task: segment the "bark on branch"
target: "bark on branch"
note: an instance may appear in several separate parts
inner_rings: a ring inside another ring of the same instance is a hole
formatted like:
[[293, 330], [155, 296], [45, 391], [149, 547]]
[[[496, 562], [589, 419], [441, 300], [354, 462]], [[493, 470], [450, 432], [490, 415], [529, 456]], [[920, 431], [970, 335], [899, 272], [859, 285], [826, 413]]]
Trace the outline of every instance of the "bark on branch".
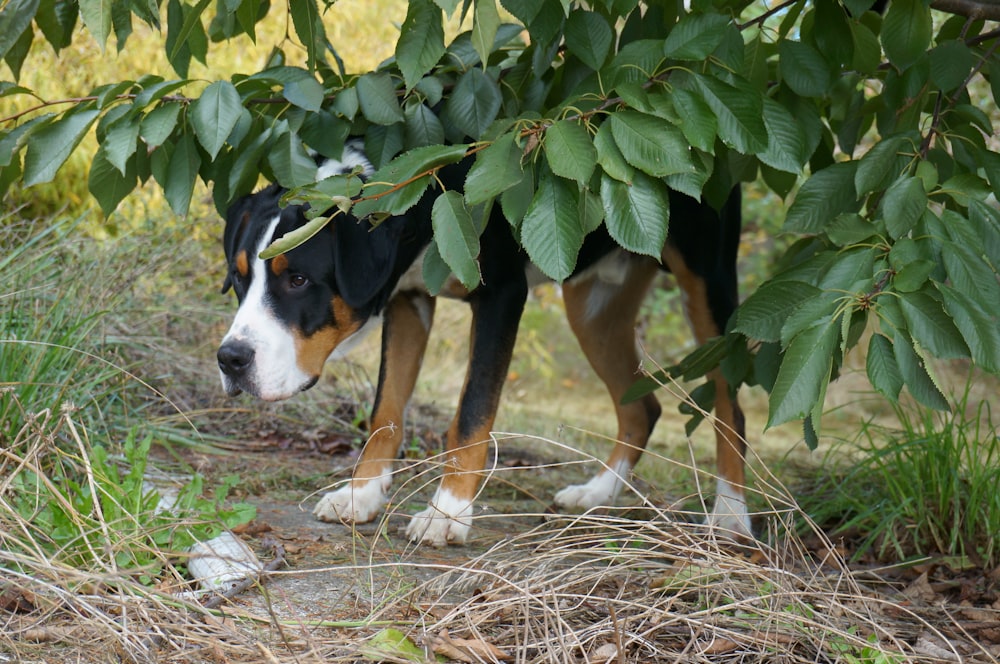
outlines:
[[1000, 0], [932, 0], [931, 8], [944, 12], [969, 17], [974, 19], [995, 20], [1000, 20]]

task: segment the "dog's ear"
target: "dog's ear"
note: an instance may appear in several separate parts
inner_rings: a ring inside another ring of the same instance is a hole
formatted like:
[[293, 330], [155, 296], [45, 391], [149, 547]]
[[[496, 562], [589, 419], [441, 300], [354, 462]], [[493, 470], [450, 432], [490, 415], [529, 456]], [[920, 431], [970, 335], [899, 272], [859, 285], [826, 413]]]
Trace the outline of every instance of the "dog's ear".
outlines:
[[226, 224], [223, 239], [223, 246], [226, 259], [227, 269], [221, 293], [225, 294], [232, 286], [232, 280], [230, 276], [230, 266], [240, 242], [245, 234], [249, 223], [253, 201], [253, 195], [242, 196], [228, 208], [226, 216]]
[[404, 220], [400, 218], [390, 218], [373, 228], [369, 222], [348, 216], [336, 219], [334, 230], [335, 275], [343, 300], [353, 308], [359, 308], [371, 302], [387, 284], [394, 270]]

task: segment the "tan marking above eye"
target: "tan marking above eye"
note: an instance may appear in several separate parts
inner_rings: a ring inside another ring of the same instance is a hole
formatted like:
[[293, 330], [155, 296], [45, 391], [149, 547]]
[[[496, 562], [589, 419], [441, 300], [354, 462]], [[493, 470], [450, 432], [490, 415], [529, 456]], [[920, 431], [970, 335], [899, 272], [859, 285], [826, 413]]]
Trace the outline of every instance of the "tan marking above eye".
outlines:
[[237, 271], [241, 277], [247, 277], [249, 273], [249, 261], [247, 252], [245, 250], [241, 250], [235, 257], [235, 264]]
[[271, 270], [275, 276], [279, 276], [288, 269], [288, 260], [285, 254], [280, 254], [271, 260]]

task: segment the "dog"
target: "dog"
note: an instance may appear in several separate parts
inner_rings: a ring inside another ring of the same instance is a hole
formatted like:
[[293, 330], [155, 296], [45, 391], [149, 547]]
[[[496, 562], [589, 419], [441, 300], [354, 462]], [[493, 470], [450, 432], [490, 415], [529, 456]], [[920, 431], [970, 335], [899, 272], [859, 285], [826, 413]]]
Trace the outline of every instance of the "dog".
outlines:
[[[258, 255], [276, 239], [306, 223], [303, 206], [279, 207], [283, 189], [273, 184], [234, 202], [228, 209], [223, 242], [229, 270], [223, 290], [234, 288], [240, 307], [216, 354], [223, 385], [229, 396], [244, 392], [269, 401], [286, 399], [315, 385], [328, 358], [342, 356], [375, 326], [382, 325], [381, 363], [370, 425], [371, 433], [348, 484], [321, 497], [313, 512], [319, 520], [360, 524], [373, 520], [387, 504], [394, 461], [402, 444], [404, 410], [412, 394], [425, 351], [436, 305], [421, 279], [422, 256], [432, 241], [431, 208], [436, 195], [430, 187], [413, 209], [375, 225], [342, 213], [304, 244], [266, 261]], [[720, 210], [672, 191], [669, 237], [658, 261], [622, 250], [602, 227], [585, 238], [574, 273], [561, 286], [569, 323], [593, 369], [606, 386], [618, 418], [617, 442], [604, 466], [585, 484], [565, 487], [553, 497], [557, 506], [575, 511], [613, 503], [647, 443], [662, 408], [652, 394], [626, 404], [621, 399], [636, 378], [640, 364], [634, 328], [641, 303], [659, 269], [670, 270], [682, 290], [687, 317], [699, 344], [722, 333], [738, 302], [736, 264], [740, 230], [740, 195], [737, 187]], [[443, 477], [427, 508], [411, 518], [406, 532], [409, 539], [438, 546], [466, 541], [472, 520], [474, 499], [485, 473], [492, 429], [526, 298], [541, 273], [532, 265], [497, 206], [482, 233], [480, 257], [481, 284], [470, 292], [455, 280], [445, 284], [440, 295], [461, 298], [471, 306], [470, 357], [457, 411], [447, 432]], [[745, 426], [736, 397], [719, 371], [710, 376], [716, 385], [717, 495], [707, 523], [739, 537], [752, 536], [744, 489]], [[340, 159], [325, 159], [318, 167], [317, 180], [341, 172], [371, 176], [373, 169], [358, 141], [348, 141]], [[444, 167], [437, 176], [449, 190], [462, 185], [468, 162]]]

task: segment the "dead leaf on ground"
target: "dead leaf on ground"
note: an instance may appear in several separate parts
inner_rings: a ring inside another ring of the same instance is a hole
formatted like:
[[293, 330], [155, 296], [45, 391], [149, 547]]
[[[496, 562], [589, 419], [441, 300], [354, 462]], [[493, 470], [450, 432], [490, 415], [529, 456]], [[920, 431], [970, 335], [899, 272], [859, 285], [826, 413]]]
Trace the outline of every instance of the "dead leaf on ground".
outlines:
[[472, 663], [484, 661], [508, 661], [514, 658], [511, 655], [492, 644], [480, 639], [469, 639], [450, 637], [447, 630], [443, 630], [438, 635], [430, 637], [429, 645], [434, 653], [461, 662]]
[[29, 590], [12, 585], [2, 585], [0, 588], [0, 610], [16, 613], [31, 612], [35, 607], [35, 598], [33, 593]]
[[953, 647], [946, 647], [947, 644], [943, 644], [939, 639], [925, 633], [920, 635], [913, 647], [916, 653], [941, 661], [960, 661], [961, 657]]
[[911, 583], [902, 591], [902, 595], [911, 600], [918, 600], [928, 604], [933, 603], [938, 597], [938, 595], [930, 584], [928, 577], [928, 572], [924, 571]]

